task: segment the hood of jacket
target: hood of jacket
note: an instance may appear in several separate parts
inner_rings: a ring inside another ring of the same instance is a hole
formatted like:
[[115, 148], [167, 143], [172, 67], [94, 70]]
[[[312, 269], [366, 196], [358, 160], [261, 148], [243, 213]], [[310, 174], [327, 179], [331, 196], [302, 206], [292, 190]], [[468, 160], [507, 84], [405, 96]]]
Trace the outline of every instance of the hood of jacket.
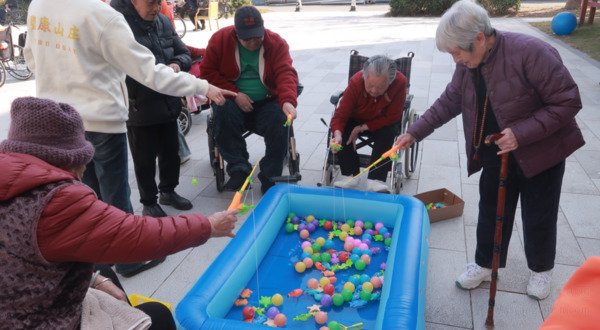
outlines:
[[2, 175], [0, 175], [0, 202], [6, 201], [34, 188], [46, 184], [59, 181], [77, 179], [73, 174], [53, 166], [36, 157], [26, 154], [6, 152], [0, 152], [0, 167], [2, 170]]

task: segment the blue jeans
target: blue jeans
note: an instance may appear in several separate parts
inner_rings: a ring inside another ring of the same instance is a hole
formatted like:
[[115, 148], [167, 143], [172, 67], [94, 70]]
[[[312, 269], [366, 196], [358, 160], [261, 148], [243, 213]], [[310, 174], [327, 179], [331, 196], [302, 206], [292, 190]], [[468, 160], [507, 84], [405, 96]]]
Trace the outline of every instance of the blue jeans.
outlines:
[[180, 159], [182, 159], [192, 154], [191, 153], [191, 152], [184, 135], [183, 134], [178, 124], [178, 135], [179, 145], [178, 154]]
[[223, 106], [213, 105], [214, 109], [215, 141], [223, 158], [227, 163], [227, 171], [230, 175], [238, 171], [247, 174], [251, 173], [252, 167], [248, 160], [249, 156], [245, 140], [242, 135], [246, 130], [250, 129], [263, 137], [266, 145], [265, 155], [260, 162], [260, 169], [263, 176], [270, 178], [282, 175], [283, 163], [288, 147], [288, 128], [283, 126], [286, 120], [286, 116], [276, 100], [258, 101], [254, 103], [254, 111], [247, 113], [243, 112], [234, 101], [227, 99]]
[[88, 164], [83, 176], [82, 181], [96, 192], [99, 199], [128, 213], [133, 214], [133, 209], [130, 199], [131, 192], [128, 181], [128, 168], [127, 139], [125, 133], [115, 134], [92, 132], [85, 131], [85, 138], [94, 145], [95, 151], [92, 161]]

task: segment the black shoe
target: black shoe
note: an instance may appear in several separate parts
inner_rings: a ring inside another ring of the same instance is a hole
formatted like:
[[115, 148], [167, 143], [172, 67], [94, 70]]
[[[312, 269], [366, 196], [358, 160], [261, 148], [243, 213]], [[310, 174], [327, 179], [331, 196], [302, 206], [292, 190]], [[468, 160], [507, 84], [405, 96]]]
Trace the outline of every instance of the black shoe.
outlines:
[[160, 192], [159, 203], [165, 205], [169, 205], [179, 210], [188, 210], [193, 207], [192, 203], [187, 199], [179, 195], [174, 191], [170, 192]]
[[116, 268], [117, 273], [124, 277], [131, 277], [140, 273], [144, 271], [152, 268], [160, 264], [167, 259], [165, 258], [150, 261], [139, 263], [121, 265], [117, 265]]
[[142, 215], [145, 216], [149, 216], [157, 218], [160, 217], [166, 217], [167, 215], [158, 204], [154, 203], [155, 204], [148, 205], [144, 205], [143, 208]]
[[231, 174], [230, 178], [227, 182], [223, 187], [223, 190], [228, 191], [236, 191], [240, 190], [245, 181], [248, 176], [248, 174], [238, 171]]
[[262, 172], [258, 174], [258, 177], [261, 182], [261, 191], [263, 195], [273, 186], [274, 186], [274, 182], [273, 182], [268, 178], [262, 174]]

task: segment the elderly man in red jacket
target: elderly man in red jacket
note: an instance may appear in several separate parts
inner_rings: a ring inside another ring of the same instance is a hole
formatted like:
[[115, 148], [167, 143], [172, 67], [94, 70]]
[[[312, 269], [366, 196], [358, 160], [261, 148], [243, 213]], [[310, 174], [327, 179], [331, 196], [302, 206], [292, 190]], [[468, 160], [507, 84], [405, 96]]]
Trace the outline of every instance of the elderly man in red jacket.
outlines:
[[219, 87], [226, 87], [239, 93], [234, 99], [228, 99], [223, 106], [214, 105], [215, 139], [220, 152], [227, 165], [227, 171], [230, 178], [223, 188], [234, 191], [239, 189], [251, 171], [245, 140], [242, 135], [247, 128], [249, 122], [254, 123], [254, 130], [265, 138], [266, 150], [265, 155], [260, 162], [260, 172], [258, 176], [262, 184], [261, 189], [264, 194], [274, 183], [271, 178], [281, 175], [285, 155], [288, 147], [287, 128], [283, 126], [288, 115], [296, 117], [298, 75], [293, 67], [288, 44], [282, 37], [264, 27], [264, 22], [258, 10], [250, 5], [237, 9], [235, 16], [235, 25], [220, 29], [210, 38], [200, 69], [200, 77]]

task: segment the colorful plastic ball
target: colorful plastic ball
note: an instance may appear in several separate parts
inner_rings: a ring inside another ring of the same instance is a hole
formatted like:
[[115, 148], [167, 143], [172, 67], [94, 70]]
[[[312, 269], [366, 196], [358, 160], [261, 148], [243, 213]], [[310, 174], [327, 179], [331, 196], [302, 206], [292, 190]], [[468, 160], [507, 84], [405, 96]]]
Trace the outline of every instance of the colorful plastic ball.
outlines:
[[277, 293], [272, 296], [271, 300], [274, 306], [279, 306], [283, 303], [283, 299], [282, 295]]
[[329, 295], [332, 295], [334, 293], [335, 289], [333, 285], [334, 284], [328, 283], [323, 288], [323, 292]]
[[366, 232], [365, 233], [364, 232], [362, 236], [361, 236], [363, 240], [365, 239], [372, 240], [372, 235]]
[[331, 240], [326, 240], [323, 246], [326, 250], [332, 249], [334, 246], [334, 242]]
[[327, 307], [331, 305], [332, 303], [332, 297], [328, 294], [323, 294], [320, 300], [321, 305], [324, 305], [322, 306]]
[[364, 249], [363, 251], [363, 255], [368, 255], [370, 258], [373, 254], [373, 251], [372, 253], [371, 249]]
[[330, 279], [327, 277], [322, 277], [319, 281], [320, 286], [323, 287], [327, 284], [330, 284]]
[[305, 258], [309, 258], [311, 257], [311, 253], [305, 252], [303, 252], [300, 257], [301, 260], [304, 260]]
[[383, 238], [386, 239], [391, 237], [392, 235], [391, 233], [387, 232], [383, 234]]
[[308, 253], [312, 255], [314, 251], [313, 252], [312, 246], [308, 246], [304, 248], [303, 247], [303, 252], [304, 252]]
[[330, 321], [328, 324], [329, 330], [340, 330], [341, 328], [339, 323], [335, 321]]
[[371, 285], [372, 283], [373, 288], [377, 288], [381, 287], [382, 283], [381, 279], [377, 276], [373, 276], [370, 281]]
[[361, 255], [362, 253], [362, 249], [359, 247], [354, 247], [352, 250], [352, 254]]
[[306, 225], [306, 229], [310, 232], [308, 233], [313, 233], [316, 229], [317, 228], [313, 225], [315, 224], [310, 223]]
[[347, 233], [349, 232], [351, 227], [347, 224], [343, 224], [341, 227], [341, 229], [343, 232], [347, 232]]
[[341, 262], [345, 262], [347, 261], [349, 257], [349, 253], [345, 251], [343, 251], [339, 253], [339, 256], [338, 256]]
[[327, 313], [323, 312], [324, 311], [320, 311], [315, 314], [315, 319], [316, 323], [321, 324], [323, 324], [327, 322]]
[[339, 234], [339, 239], [343, 241], [345, 241], [345, 239], [349, 236], [347, 232], [343, 231]]
[[312, 220], [311, 223], [316, 227], [314, 228], [319, 228], [320, 226], [320, 221], [316, 219]]
[[354, 246], [352, 242], [345, 242], [344, 245], [344, 250], [348, 251], [348, 252], [352, 251], [353, 248], [354, 250]]
[[298, 224], [297, 230], [300, 232], [305, 229], [306, 229], [306, 224], [302, 223]]
[[303, 258], [303, 262], [306, 266], [306, 268], [310, 268], [314, 265], [314, 261], [309, 257], [308, 257], [304, 259]]
[[355, 226], [358, 227], [364, 228], [364, 222], [360, 220], [356, 220], [355, 222]]
[[577, 25], [577, 18], [573, 13], [569, 12], [561, 12], [555, 16], [552, 20], [551, 25], [552, 31], [557, 35], [567, 35], [573, 32]]
[[296, 214], [292, 212], [291, 211], [288, 215], [288, 218], [292, 218], [296, 216]]
[[347, 223], [350, 227], [354, 227], [355, 225], [355, 221], [351, 219], [347, 219], [349, 220], [346, 220], [346, 225]]
[[304, 229], [300, 231], [300, 237], [304, 239], [307, 239], [309, 236], [309, 231], [305, 229]]
[[255, 312], [255, 311], [252, 306], [247, 306], [243, 308], [242, 312], [244, 319], [253, 319]]
[[360, 298], [365, 301], [369, 301], [370, 300], [372, 295], [370, 291], [364, 290], [362, 290], [360, 294]]
[[365, 254], [364, 254], [362, 255], [361, 255], [360, 259], [367, 265], [369, 265], [371, 260], [370, 256], [369, 256]]
[[342, 295], [338, 293], [337, 293], [332, 296], [333, 305], [338, 306], [338, 307], [343, 305], [344, 301], [344, 299]]
[[344, 301], [348, 301], [352, 300], [353, 295], [353, 291], [351, 291], [347, 289], [343, 289], [341, 293], [342, 297], [343, 297]]
[[360, 271], [365, 269], [366, 265], [365, 261], [361, 259], [359, 259], [355, 261], [355, 268]]
[[319, 286], [319, 282], [318, 280], [314, 278], [310, 278], [308, 281], [307, 286], [312, 289], [317, 289]]
[[346, 282], [343, 287], [343, 289], [346, 289], [352, 291], [350, 292], [354, 292], [355, 288], [355, 285], [351, 282]]
[[296, 216], [295, 216], [291, 218], [291, 223], [294, 224], [299, 224], [300, 222], [300, 218]]
[[359, 284], [363, 284], [360, 281], [360, 277], [356, 276], [353, 276], [349, 277], [348, 281], [355, 285], [356, 287]]
[[285, 227], [286, 232], [289, 233], [293, 232], [294, 230], [294, 224], [290, 223], [287, 223]]
[[325, 221], [323, 225], [323, 228], [326, 230], [331, 230], [333, 227], [333, 223], [330, 221]]
[[324, 326], [320, 328], [318, 329], [320, 330], [330, 330], [329, 327], [325, 326]]
[[367, 229], [373, 229], [373, 223], [368, 221], [364, 223], [364, 228]]
[[311, 256], [311, 260], [312, 259], [314, 263], [319, 262], [321, 262], [321, 258], [319, 254], [314, 254]]
[[319, 252], [321, 249], [321, 245], [317, 244], [319, 243], [316, 243], [312, 244], [313, 253], [314, 252]]
[[319, 246], [324, 247], [326, 241], [325, 238], [321, 237], [318, 237], [315, 241]]
[[313, 222], [312, 221], [316, 218], [312, 215], [310, 215], [305, 218], [305, 219], [307, 223]]
[[379, 229], [378, 232], [381, 235], [385, 235], [383, 234], [388, 233], [388, 229], [385, 227], [383, 227]]
[[306, 269], [306, 265], [302, 262], [297, 262], [295, 265], [295, 270], [299, 273], [303, 273]]
[[276, 315], [274, 319], [274, 322], [277, 327], [282, 327], [286, 324], [287, 320], [286, 316], [282, 313], [280, 313]]
[[363, 283], [362, 288], [363, 292], [365, 290], [371, 292], [373, 291], [373, 285], [370, 281], [368, 282]]
[[309, 241], [304, 241], [301, 243], [301, 247], [303, 250], [307, 247], [311, 247], [312, 245], [313, 244]]
[[361, 241], [362, 243], [367, 245], [368, 246], [372, 245], [371, 244], [371, 239], [369, 238], [363, 238]]
[[384, 224], [380, 222], [377, 222], [374, 227], [377, 231], [378, 230], [383, 227], [384, 227]]
[[271, 306], [267, 311], [267, 315], [269, 319], [274, 319], [276, 315], [280, 314], [280, 312], [278, 308], [274, 306]]
[[355, 226], [354, 229], [354, 234], [357, 235], [361, 235], [363, 232], [362, 228], [357, 226]]
[[354, 263], [361, 258], [360, 257], [358, 254], [357, 254], [352, 254], [349, 259]]
[[370, 282], [370, 276], [366, 274], [362, 274], [359, 279], [359, 283], [362, 284], [366, 282]]
[[321, 254], [321, 258], [322, 262], [329, 263], [331, 259], [331, 255], [329, 253], [325, 252]]
[[384, 243], [386, 247], [390, 247], [392, 239], [391, 238], [390, 236], [388, 239], [387, 237], [384, 241]]

